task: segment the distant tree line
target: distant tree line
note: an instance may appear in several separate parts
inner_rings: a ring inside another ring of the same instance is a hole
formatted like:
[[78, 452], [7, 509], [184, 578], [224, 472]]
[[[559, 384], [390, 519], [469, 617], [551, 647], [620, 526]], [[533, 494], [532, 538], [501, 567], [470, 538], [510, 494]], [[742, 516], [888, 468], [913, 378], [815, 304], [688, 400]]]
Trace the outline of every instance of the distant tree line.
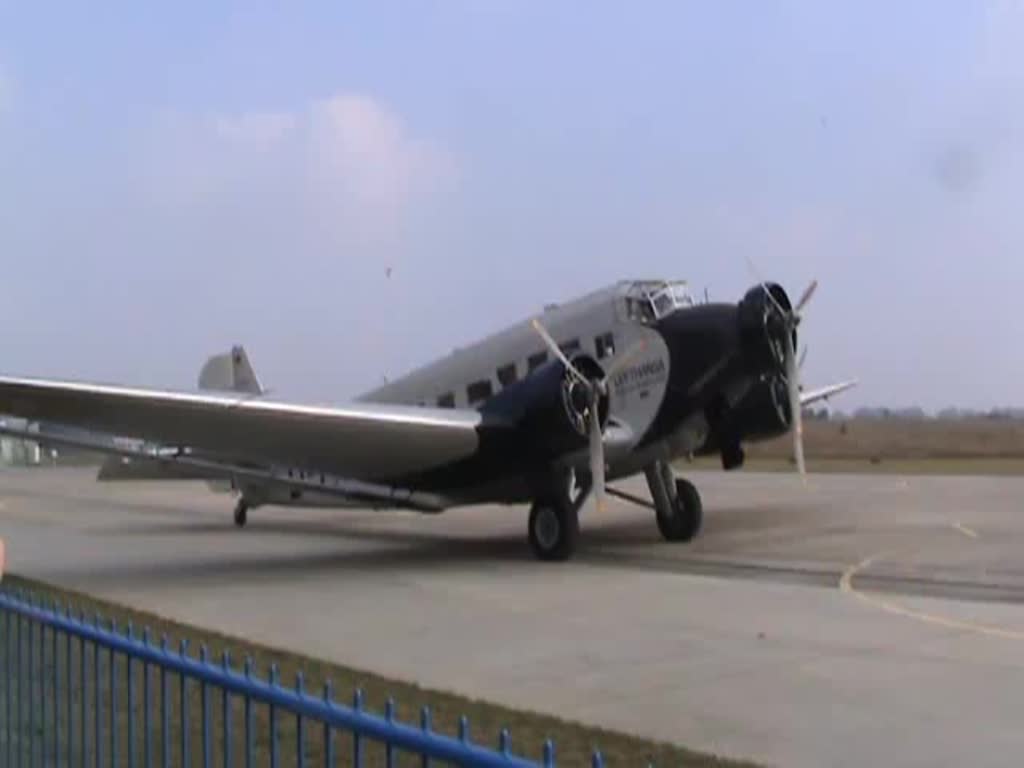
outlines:
[[983, 420], [1009, 422], [1024, 421], [1024, 408], [1006, 407], [986, 410], [954, 407], [949, 407], [930, 413], [918, 406], [900, 408], [880, 407], [863, 407], [855, 410], [851, 413], [825, 407], [821, 408], [809, 408], [804, 410], [804, 418], [809, 420], [830, 421], [847, 421], [851, 420], [880, 421], [886, 420], [915, 421], [937, 420], [944, 421]]

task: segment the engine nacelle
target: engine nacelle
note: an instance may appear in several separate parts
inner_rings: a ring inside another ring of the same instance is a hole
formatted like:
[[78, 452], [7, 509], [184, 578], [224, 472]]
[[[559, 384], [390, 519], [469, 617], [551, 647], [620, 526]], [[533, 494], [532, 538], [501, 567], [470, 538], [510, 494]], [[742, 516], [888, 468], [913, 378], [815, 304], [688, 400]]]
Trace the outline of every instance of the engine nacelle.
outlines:
[[[483, 410], [518, 425], [516, 440], [520, 443], [521, 455], [538, 464], [547, 462], [586, 447], [589, 441], [589, 411], [590, 395], [587, 387], [559, 361], [555, 360], [545, 364], [523, 379], [509, 386], [485, 404]], [[589, 380], [600, 380], [604, 375], [604, 371], [594, 358], [585, 355], [579, 355], [572, 359], [573, 365]], [[605, 393], [598, 397], [597, 407], [599, 422], [602, 430], [607, 423], [609, 412], [609, 398]]]
[[[746, 359], [751, 373], [785, 372], [785, 351], [784, 342], [787, 331], [785, 319], [779, 309], [787, 313], [791, 311], [792, 305], [784, 289], [777, 284], [771, 283], [766, 286], [757, 285], [748, 290], [738, 305], [740, 336]], [[798, 349], [796, 331], [792, 330], [793, 349]], [[771, 297], [765, 292], [765, 286]]]
[[785, 381], [779, 376], [770, 376], [755, 382], [744, 398], [726, 413], [723, 420], [722, 431], [740, 441], [747, 440], [757, 441], [771, 439], [786, 434], [792, 426], [792, 415]]

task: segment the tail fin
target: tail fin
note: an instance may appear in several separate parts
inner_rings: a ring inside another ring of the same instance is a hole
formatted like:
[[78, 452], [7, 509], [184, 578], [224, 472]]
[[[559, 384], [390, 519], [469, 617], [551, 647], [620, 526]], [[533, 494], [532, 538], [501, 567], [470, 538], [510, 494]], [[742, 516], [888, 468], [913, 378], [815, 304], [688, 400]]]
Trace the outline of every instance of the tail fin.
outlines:
[[229, 352], [211, 356], [204, 365], [199, 376], [199, 389], [218, 390], [241, 392], [252, 394], [263, 394], [264, 391], [253, 369], [243, 346], [237, 344]]

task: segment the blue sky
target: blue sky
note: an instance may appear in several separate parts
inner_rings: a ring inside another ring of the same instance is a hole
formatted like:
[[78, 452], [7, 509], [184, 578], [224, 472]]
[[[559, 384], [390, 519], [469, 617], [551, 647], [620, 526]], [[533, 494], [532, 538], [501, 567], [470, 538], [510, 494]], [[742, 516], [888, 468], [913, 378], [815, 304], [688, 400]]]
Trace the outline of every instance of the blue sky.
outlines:
[[855, 375], [865, 382], [845, 403], [993, 406], [1024, 403], [1024, 321], [1016, 306], [1024, 281], [1024, 230], [1019, 201], [1024, 161], [1024, 53], [1018, 43], [1024, 12], [1013, 2], [587, 2], [395, 2], [275, 4], [31, 4], [0, 1], [0, 245], [6, 330], [0, 338], [0, 368], [7, 372], [190, 387], [205, 356], [243, 341], [267, 383], [304, 397], [338, 401], [553, 302], [623, 277], [688, 278], [697, 292], [734, 300], [752, 283], [745, 257], [797, 294], [814, 277], [822, 282], [803, 329], [811, 349], [804, 375], [810, 385]]

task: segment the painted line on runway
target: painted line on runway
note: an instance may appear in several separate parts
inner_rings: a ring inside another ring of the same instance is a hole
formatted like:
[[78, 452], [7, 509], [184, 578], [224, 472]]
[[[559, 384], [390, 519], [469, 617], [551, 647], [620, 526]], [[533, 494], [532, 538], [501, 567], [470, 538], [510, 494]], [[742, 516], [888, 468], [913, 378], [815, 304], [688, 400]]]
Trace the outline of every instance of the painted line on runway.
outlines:
[[965, 525], [960, 522], [956, 522], [952, 524], [953, 528], [967, 536], [971, 538], [978, 538], [979, 534], [971, 528]]
[[853, 587], [853, 579], [859, 572], [868, 567], [875, 561], [883, 557], [885, 553], [880, 553], [867, 558], [845, 570], [840, 578], [839, 587], [841, 592], [852, 595], [866, 604], [893, 614], [943, 628], [961, 630], [996, 638], [1015, 640], [1024, 640], [1024, 631], [1019, 631], [951, 618], [922, 611], [910, 609], [887, 600], [876, 594], [862, 592]]

